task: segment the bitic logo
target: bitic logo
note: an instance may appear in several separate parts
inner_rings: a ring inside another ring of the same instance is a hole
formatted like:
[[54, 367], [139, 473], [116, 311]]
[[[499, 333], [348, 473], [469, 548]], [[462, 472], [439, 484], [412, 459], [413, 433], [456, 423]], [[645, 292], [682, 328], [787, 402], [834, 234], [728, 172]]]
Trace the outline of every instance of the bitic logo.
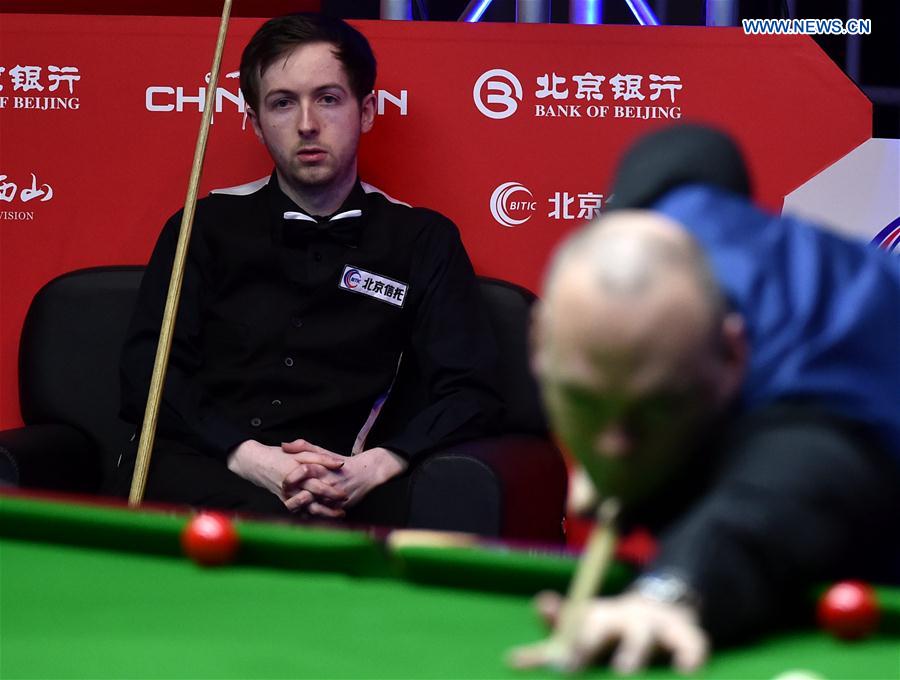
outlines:
[[490, 202], [490, 209], [494, 218], [500, 225], [510, 228], [523, 224], [531, 218], [532, 214], [516, 219], [511, 216], [510, 212], [520, 212], [527, 211], [533, 214], [538, 204], [532, 200], [512, 200], [516, 194], [525, 193], [529, 198], [533, 198], [532, 192], [518, 182], [507, 182], [498, 186], [491, 195]]
[[[516, 111], [519, 103], [523, 98], [523, 91], [521, 83], [515, 75], [505, 69], [492, 69], [482, 74], [477, 80], [473, 89], [473, 98], [476, 108], [485, 116], [492, 119], [503, 119], [512, 116]], [[503, 108], [495, 109], [490, 106], [499, 106]]]
[[361, 282], [361, 276], [359, 271], [355, 269], [350, 269], [344, 273], [343, 282], [346, 287], [350, 289], [355, 289]]

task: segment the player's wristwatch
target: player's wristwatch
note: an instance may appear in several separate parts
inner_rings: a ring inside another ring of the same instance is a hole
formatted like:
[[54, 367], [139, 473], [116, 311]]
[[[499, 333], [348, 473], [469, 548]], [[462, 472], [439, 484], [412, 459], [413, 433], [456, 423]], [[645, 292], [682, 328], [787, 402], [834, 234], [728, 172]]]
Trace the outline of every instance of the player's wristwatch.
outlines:
[[670, 571], [657, 571], [646, 573], [637, 578], [628, 590], [637, 593], [644, 597], [657, 602], [676, 605], [687, 605], [699, 612], [701, 600], [696, 590], [682, 577], [678, 573]]

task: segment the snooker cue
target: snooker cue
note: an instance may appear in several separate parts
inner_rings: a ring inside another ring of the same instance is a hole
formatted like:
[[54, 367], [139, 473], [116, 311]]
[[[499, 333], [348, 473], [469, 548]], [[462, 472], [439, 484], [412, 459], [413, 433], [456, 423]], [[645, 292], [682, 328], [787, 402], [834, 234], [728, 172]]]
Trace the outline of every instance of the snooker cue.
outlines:
[[129, 505], [133, 507], [140, 505], [144, 495], [165, 377], [181, 290], [188, 246], [195, 212], [199, 184], [206, 147], [211, 117], [213, 111], [219, 71], [226, 38], [232, 0], [224, 0], [220, 24], [199, 132], [196, 145], [176, 250], [164, 311], [141, 432], [129, 498]]
[[613, 557], [617, 538], [615, 523], [619, 510], [619, 501], [614, 498], [609, 498], [602, 502], [597, 511], [595, 525], [592, 530], [586, 547], [578, 563], [560, 614], [559, 620], [550, 641], [551, 647], [563, 662], [574, 644], [583, 621], [583, 614], [591, 598], [598, 593]]

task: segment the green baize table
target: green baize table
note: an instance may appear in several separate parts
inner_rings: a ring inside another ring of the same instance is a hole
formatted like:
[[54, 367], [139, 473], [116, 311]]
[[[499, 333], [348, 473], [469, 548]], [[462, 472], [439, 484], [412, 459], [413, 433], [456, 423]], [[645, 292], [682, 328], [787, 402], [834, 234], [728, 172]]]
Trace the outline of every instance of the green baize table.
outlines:
[[[236, 523], [243, 544], [234, 565], [202, 569], [180, 554], [179, 536], [188, 514], [92, 505], [16, 495], [0, 495], [0, 678], [517, 678], [560, 677], [550, 671], [513, 671], [502, 660], [509, 647], [543, 638], [547, 634], [531, 606], [531, 596], [542, 587], [564, 590], [575, 563], [573, 556], [498, 546], [390, 549], [376, 532], [243, 521]], [[885, 630], [862, 642], [849, 645], [811, 627], [739, 648], [718, 651], [697, 678], [771, 678], [789, 669], [803, 668], [829, 678], [900, 679], [900, 634]], [[900, 612], [900, 590], [884, 588], [878, 590], [888, 619]], [[628, 568], [618, 564], [611, 570], [610, 588], [621, 588], [629, 579]], [[676, 677], [663, 665], [643, 673], [648, 678]], [[578, 677], [614, 677], [610, 671], [598, 668]]]

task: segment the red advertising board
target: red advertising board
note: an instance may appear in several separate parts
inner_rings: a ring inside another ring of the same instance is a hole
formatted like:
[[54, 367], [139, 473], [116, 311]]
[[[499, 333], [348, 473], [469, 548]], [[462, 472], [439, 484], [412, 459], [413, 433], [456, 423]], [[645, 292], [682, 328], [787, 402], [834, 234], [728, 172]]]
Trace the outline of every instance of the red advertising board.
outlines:
[[[548, 254], [560, 238], [606, 205], [613, 163], [636, 135], [679, 120], [711, 122], [734, 133], [747, 153], [760, 201], [776, 210], [788, 193], [871, 136], [871, 104], [808, 37], [744, 36], [739, 29], [545, 25], [468, 24], [358, 21], [379, 58], [378, 120], [363, 142], [360, 172], [366, 181], [407, 202], [441, 210], [457, 223], [478, 272], [537, 288]], [[55, 275], [90, 265], [145, 263], [163, 221], [183, 203], [217, 27], [216, 18], [4, 15], [0, 24], [0, 388], [0, 428], [19, 425], [16, 361], [22, 319], [35, 292]], [[201, 190], [240, 184], [270, 173], [270, 161], [250, 130], [236, 76], [241, 49], [262, 20], [236, 18], [231, 22]]]

